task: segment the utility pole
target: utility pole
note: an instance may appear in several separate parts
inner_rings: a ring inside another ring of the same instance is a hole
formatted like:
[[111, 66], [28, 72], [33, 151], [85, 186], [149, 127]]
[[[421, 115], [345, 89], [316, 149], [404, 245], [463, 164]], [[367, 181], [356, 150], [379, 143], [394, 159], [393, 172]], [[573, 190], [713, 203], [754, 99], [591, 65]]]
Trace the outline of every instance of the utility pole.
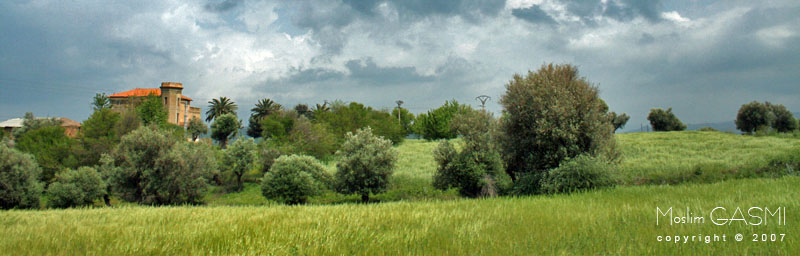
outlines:
[[401, 106], [404, 102], [401, 100], [397, 100], [395, 103], [397, 104], [398, 118], [398, 122], [402, 127], [401, 114]]
[[486, 101], [487, 101], [492, 98], [491, 97], [486, 95], [481, 95], [477, 97], [476, 96], [476, 100], [479, 100], [481, 102], [481, 106], [484, 111], [485, 109], [485, 105]]

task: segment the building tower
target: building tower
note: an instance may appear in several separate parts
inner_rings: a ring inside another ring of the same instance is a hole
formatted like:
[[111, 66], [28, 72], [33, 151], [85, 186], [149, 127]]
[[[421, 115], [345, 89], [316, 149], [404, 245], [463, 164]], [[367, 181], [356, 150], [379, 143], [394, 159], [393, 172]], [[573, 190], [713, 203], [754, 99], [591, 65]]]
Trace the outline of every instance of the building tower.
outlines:
[[168, 122], [176, 124], [183, 124], [183, 115], [185, 115], [185, 111], [182, 111], [186, 104], [182, 100], [182, 90], [183, 88], [182, 83], [172, 82], [162, 82], [160, 87], [161, 93], [161, 97], [167, 110], [168, 114]]

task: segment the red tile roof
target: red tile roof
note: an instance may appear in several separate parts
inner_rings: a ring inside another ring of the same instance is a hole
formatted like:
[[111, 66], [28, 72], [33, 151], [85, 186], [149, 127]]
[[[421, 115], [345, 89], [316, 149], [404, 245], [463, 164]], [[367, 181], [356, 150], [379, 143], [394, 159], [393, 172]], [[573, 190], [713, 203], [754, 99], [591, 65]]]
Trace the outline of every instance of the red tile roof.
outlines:
[[[139, 97], [148, 96], [152, 94], [158, 96], [162, 95], [161, 94], [161, 90], [157, 88], [149, 89], [136, 88], [136, 89], [131, 90], [114, 94], [107, 96], [110, 98], [120, 98], [135, 97]], [[188, 101], [192, 101], [192, 99], [181, 94], [181, 98]]]

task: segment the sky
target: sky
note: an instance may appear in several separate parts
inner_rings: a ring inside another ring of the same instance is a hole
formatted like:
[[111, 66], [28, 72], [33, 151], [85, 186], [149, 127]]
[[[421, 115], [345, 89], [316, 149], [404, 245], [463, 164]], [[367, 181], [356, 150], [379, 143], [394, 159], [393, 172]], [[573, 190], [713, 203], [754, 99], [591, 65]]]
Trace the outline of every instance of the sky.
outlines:
[[695, 0], [673, 1], [603, 0], [562, 1], [548, 0], [461, 0], [439, 1], [415, 0], [381, 1], [348, 0], [338, 1], [164, 0], [150, 1], [26, 1], [13, 0], [0, 2], [0, 121], [33, 113], [37, 116], [59, 116], [83, 122], [91, 113], [90, 99], [97, 93], [115, 93], [137, 88], [157, 88], [162, 81], [182, 82], [185, 95], [194, 99], [191, 105], [207, 109], [209, 99], [225, 96], [239, 104], [238, 117], [245, 122], [254, 103], [265, 97], [287, 106], [337, 100], [360, 102], [378, 109], [393, 109], [396, 100], [404, 100], [403, 107], [415, 113], [424, 112], [452, 99], [478, 107], [477, 95], [489, 95], [485, 108], [499, 114], [502, 110], [499, 100], [512, 76], [533, 71], [548, 63], [575, 65], [586, 79], [596, 86], [612, 111], [631, 115], [627, 129], [639, 128], [651, 108], [672, 108], [674, 113], [687, 124], [732, 121], [741, 105], [754, 100], [783, 104], [794, 112], [800, 112], [800, 1], [715, 1]]

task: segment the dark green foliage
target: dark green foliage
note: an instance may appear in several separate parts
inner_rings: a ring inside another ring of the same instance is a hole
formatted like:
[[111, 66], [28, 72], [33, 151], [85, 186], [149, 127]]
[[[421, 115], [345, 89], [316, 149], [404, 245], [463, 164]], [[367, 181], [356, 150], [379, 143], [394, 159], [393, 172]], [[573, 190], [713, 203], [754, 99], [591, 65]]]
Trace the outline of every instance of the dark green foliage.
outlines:
[[396, 108], [392, 111], [391, 115], [396, 121], [399, 116], [398, 124], [399, 122], [402, 127], [405, 136], [409, 135], [409, 134], [413, 133], [413, 129], [412, 125], [415, 121], [415, 117], [413, 113], [410, 113], [407, 109], [403, 108], [398, 109]]
[[246, 132], [247, 135], [254, 138], [258, 138], [262, 137], [263, 130], [259, 119], [255, 116], [251, 115], [249, 118], [248, 123], [248, 128]]
[[301, 204], [306, 202], [308, 197], [316, 195], [323, 190], [328, 189], [331, 183], [331, 176], [325, 171], [324, 166], [311, 156], [304, 156], [292, 155], [279, 157], [272, 166], [269, 172], [265, 173], [261, 186], [263, 195], [269, 199], [288, 204]]
[[83, 148], [82, 154], [78, 155], [81, 160], [81, 165], [88, 166], [93, 166], [98, 164], [101, 154], [111, 152], [119, 141], [120, 137], [117, 133], [117, 127], [120, 121], [121, 117], [119, 113], [113, 111], [109, 108], [98, 108], [82, 125], [79, 140]]
[[251, 115], [249, 119], [249, 123], [247, 133], [247, 135], [256, 138], [262, 137], [263, 132], [262, 131], [261, 120], [281, 110], [282, 106], [267, 98], [260, 100], [251, 111]]
[[647, 119], [650, 123], [654, 131], [680, 131], [684, 130], [688, 127], [680, 121], [672, 112], [672, 108], [669, 108], [665, 111], [659, 108], [653, 108], [647, 117]]
[[261, 172], [264, 173], [268, 172], [276, 159], [285, 154], [280, 151], [270, 147], [263, 143], [259, 145], [261, 149], [258, 149], [258, 160], [261, 164]]
[[528, 195], [543, 194], [543, 183], [545, 183], [548, 176], [548, 172], [529, 172], [527, 173], [522, 173], [518, 175], [517, 179], [514, 183], [513, 188], [511, 194], [518, 195]]
[[225, 169], [227, 174], [228, 186], [232, 191], [241, 191], [243, 187], [243, 183], [242, 176], [253, 167], [256, 157], [256, 146], [252, 139], [246, 139], [241, 137], [224, 150], [224, 155], [222, 161], [222, 165]]
[[341, 102], [336, 102], [331, 106], [331, 110], [327, 112], [314, 113], [315, 122], [325, 124], [335, 137], [338, 143], [344, 142], [345, 135], [349, 132], [354, 132], [360, 128], [370, 127], [375, 134], [390, 140], [396, 144], [402, 142], [405, 136], [402, 126], [398, 123], [396, 117], [393, 118], [387, 111], [381, 111], [375, 110], [370, 107], [366, 107], [362, 104], [354, 102], [346, 105]]
[[272, 114], [263, 118], [260, 122], [261, 126], [262, 136], [266, 139], [278, 141], [285, 141], [294, 126], [294, 124], [298, 117], [296, 113], [289, 111], [277, 111]]
[[397, 152], [392, 146], [392, 142], [373, 134], [371, 128], [367, 128], [359, 129], [354, 133], [347, 133], [345, 141], [336, 153], [339, 158], [336, 175], [338, 191], [344, 194], [360, 194], [363, 202], [368, 202], [370, 193], [379, 193], [385, 191], [394, 170], [395, 163], [397, 159]]
[[459, 104], [455, 99], [451, 101], [447, 101], [439, 108], [418, 115], [415, 120], [413, 130], [418, 134], [422, 135], [426, 140], [447, 139], [451, 139], [456, 137], [457, 133], [450, 124], [452, 118], [459, 112], [465, 111], [471, 107]]
[[48, 187], [47, 192], [50, 197], [48, 203], [50, 207], [61, 208], [92, 205], [94, 200], [102, 198], [106, 192], [106, 185], [101, 176], [93, 167], [81, 167], [76, 170], [70, 169], [58, 174], [55, 181]]
[[199, 118], [195, 117], [193, 117], [189, 122], [187, 129], [187, 130], [192, 137], [192, 141], [196, 141], [200, 135], [206, 134], [208, 132], [208, 128]]
[[115, 133], [116, 131], [117, 136], [123, 136], [140, 127], [141, 125], [141, 121], [137, 113], [134, 109], [130, 109], [125, 111], [121, 112], [120, 120], [117, 124], [115, 128]]
[[304, 116], [307, 118], [311, 118], [312, 114], [313, 114], [310, 110], [307, 104], [297, 104], [294, 108], [295, 112], [299, 115]]
[[[613, 126], [609, 118], [607, 105], [599, 98], [598, 89], [578, 74], [578, 70], [573, 65], [543, 65], [536, 73], [529, 71], [527, 76], [515, 75], [506, 87], [506, 92], [500, 100], [504, 110], [500, 127], [502, 154], [506, 164], [506, 172], [515, 179], [521, 174], [532, 172], [543, 172], [556, 167], [565, 159], [585, 154], [614, 159], [618, 156], [613, 135]], [[530, 182], [530, 180], [517, 180], [515, 182]], [[528, 176], [533, 179], [542, 176]]]
[[221, 97], [218, 99], [213, 99], [207, 103], [209, 103], [209, 109], [206, 113], [206, 122], [209, 122], [213, 120], [226, 114], [231, 114], [235, 115], [235, 112], [239, 107], [230, 99], [226, 97]]
[[712, 127], [703, 127], [697, 130], [700, 131], [708, 131], [717, 132], [718, 130]]
[[145, 98], [136, 108], [143, 125], [155, 125], [160, 126], [166, 124], [168, 116], [168, 112], [162, 101], [158, 96], [154, 95], [150, 95]]
[[298, 115], [295, 111], [278, 111], [262, 120], [262, 127], [266, 145], [283, 153], [288, 154], [297, 154], [310, 155], [320, 159], [325, 159], [330, 157], [334, 152], [336, 148], [336, 139], [327, 128], [324, 123], [313, 123], [303, 116]]
[[565, 162], [557, 168], [550, 170], [545, 180], [542, 185], [542, 192], [547, 193], [568, 193], [589, 190], [613, 185], [614, 183], [609, 174], [610, 165], [600, 160], [589, 156], [582, 155]]
[[769, 102], [764, 103], [771, 111], [775, 118], [772, 124], [772, 128], [778, 132], [783, 133], [790, 132], [798, 129], [798, 120], [794, 116], [784, 105], [778, 104], [772, 104]]
[[434, 158], [438, 165], [437, 171], [434, 177], [433, 186], [439, 189], [457, 188], [462, 196], [472, 197], [483, 196], [494, 196], [508, 192], [511, 182], [509, 177], [502, 168], [502, 160], [497, 148], [493, 134], [496, 130], [497, 124], [491, 114], [485, 111], [468, 110], [457, 114], [451, 123], [453, 127], [462, 137], [465, 144], [463, 149], [459, 152], [447, 141], [441, 142], [434, 152]]
[[40, 203], [39, 200], [42, 190], [42, 186], [37, 178], [41, 171], [31, 155], [20, 152], [1, 143], [0, 146], [0, 209], [25, 208], [38, 208]]
[[234, 114], [224, 114], [217, 117], [211, 125], [211, 138], [219, 142], [221, 147], [225, 148], [229, 139], [230, 139], [237, 135], [238, 132], [241, 127], [241, 123]]
[[96, 93], [96, 94], [93, 98], [91, 105], [92, 105], [94, 111], [97, 111], [103, 109], [109, 109], [111, 108], [111, 104], [110, 100], [105, 93]]
[[40, 180], [47, 183], [51, 182], [56, 173], [65, 168], [75, 168], [78, 164], [78, 160], [73, 153], [74, 147], [78, 146], [75, 140], [66, 136], [64, 133], [65, 129], [60, 126], [47, 126], [26, 132], [23, 136], [17, 139], [15, 146], [18, 150], [32, 154], [43, 171], [40, 177]]
[[775, 117], [768, 106], [759, 102], [754, 101], [749, 103], [742, 105], [739, 110], [735, 121], [737, 129], [738, 129], [745, 133], [749, 134], [759, 130], [766, 129], [771, 126], [775, 119]]
[[610, 119], [614, 128], [614, 132], [616, 132], [616, 130], [624, 128], [630, 117], [624, 113], [620, 115], [618, 115], [614, 112], [610, 112], [609, 115], [610, 115]]
[[214, 152], [207, 145], [191, 143], [178, 143], [176, 138], [168, 136], [155, 128], [141, 127], [123, 137], [114, 154], [116, 168], [105, 168], [114, 170], [114, 173], [108, 174], [113, 190], [125, 200], [146, 204], [169, 204], [200, 203], [207, 188], [206, 181], [215, 167]]
[[26, 132], [35, 130], [44, 127], [57, 126], [61, 126], [61, 120], [54, 118], [36, 118], [31, 112], [27, 112], [23, 119], [23, 126], [18, 128], [14, 128], [12, 131], [12, 136], [15, 138], [21, 138]]

